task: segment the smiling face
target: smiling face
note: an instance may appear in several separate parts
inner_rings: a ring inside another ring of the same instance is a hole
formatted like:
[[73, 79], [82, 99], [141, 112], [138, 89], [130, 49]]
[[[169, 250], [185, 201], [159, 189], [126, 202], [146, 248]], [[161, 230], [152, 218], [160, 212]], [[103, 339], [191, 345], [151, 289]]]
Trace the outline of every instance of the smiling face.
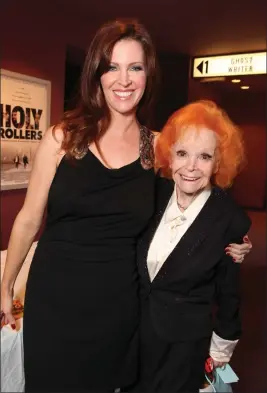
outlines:
[[101, 76], [101, 83], [106, 102], [111, 112], [115, 112], [127, 115], [135, 112], [138, 104], [143, 96], [145, 90], [147, 77], [144, 56], [144, 52], [141, 44], [134, 40], [124, 39], [116, 43], [113, 49], [109, 71], [105, 73]]
[[216, 166], [216, 154], [217, 141], [216, 134], [212, 131], [205, 128], [201, 128], [197, 130], [193, 127], [189, 127], [178, 141], [172, 147], [170, 167], [171, 167], [173, 180], [174, 180], [179, 191], [185, 194], [195, 194], [210, 185], [211, 176], [215, 172]]

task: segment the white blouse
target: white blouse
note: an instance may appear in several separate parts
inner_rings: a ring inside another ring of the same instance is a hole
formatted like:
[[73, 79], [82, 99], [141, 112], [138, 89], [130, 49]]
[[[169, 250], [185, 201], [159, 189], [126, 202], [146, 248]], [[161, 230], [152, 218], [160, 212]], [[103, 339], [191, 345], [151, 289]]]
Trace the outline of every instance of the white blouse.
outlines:
[[[164, 263], [198, 215], [207, 201], [211, 193], [211, 188], [204, 189], [184, 212], [180, 210], [177, 204], [177, 199], [176, 186], [175, 188], [171, 197], [150, 245], [147, 258], [147, 266], [151, 282], [152, 282]], [[223, 339], [213, 332], [210, 347], [210, 355], [215, 361], [229, 362], [238, 340], [232, 341]]]
[[177, 200], [176, 187], [174, 187], [174, 191], [172, 195], [151, 243], [148, 251], [147, 264], [151, 282], [152, 281], [170, 254], [182, 238], [200, 212], [212, 192], [209, 188], [202, 191], [184, 212], [180, 210], [177, 204]]

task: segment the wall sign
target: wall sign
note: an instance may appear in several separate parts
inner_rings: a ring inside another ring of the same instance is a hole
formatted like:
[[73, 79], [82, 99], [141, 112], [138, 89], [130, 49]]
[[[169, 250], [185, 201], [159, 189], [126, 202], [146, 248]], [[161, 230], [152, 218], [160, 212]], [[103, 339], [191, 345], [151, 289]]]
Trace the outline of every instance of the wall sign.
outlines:
[[221, 56], [216, 56], [198, 57], [193, 59], [193, 78], [213, 77], [228, 76], [247, 75], [251, 75], [266, 74], [266, 52], [257, 52], [259, 53], [236, 54]]
[[27, 186], [35, 154], [39, 144], [45, 132], [50, 124], [50, 107], [51, 85], [49, 81], [20, 74], [1, 69], [0, 71], [1, 79], [1, 93], [0, 116], [1, 138], [1, 190], [22, 188], [26, 188]]

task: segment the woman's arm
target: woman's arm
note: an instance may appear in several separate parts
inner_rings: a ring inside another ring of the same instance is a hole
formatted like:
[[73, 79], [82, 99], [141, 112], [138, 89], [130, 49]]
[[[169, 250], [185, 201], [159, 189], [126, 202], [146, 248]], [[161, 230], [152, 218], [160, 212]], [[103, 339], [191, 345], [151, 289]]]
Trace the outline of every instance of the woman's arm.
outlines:
[[[237, 263], [233, 263], [230, 256], [224, 255], [218, 266], [216, 274], [216, 297], [217, 309], [215, 321], [214, 331], [211, 342], [210, 351], [210, 356], [212, 357], [215, 366], [220, 366], [225, 363], [229, 362], [235, 347], [241, 335], [241, 321], [239, 313], [240, 301], [240, 293], [239, 289], [240, 271], [241, 265]], [[233, 219], [229, 230], [227, 234], [227, 242], [237, 243], [241, 243], [244, 236], [249, 230], [251, 223], [248, 217], [241, 209], [238, 209]]]
[[60, 149], [63, 133], [57, 130], [56, 139], [52, 133], [52, 127], [46, 133], [39, 146], [35, 157], [25, 201], [22, 208], [16, 218], [12, 230], [8, 246], [6, 263], [3, 276], [1, 288], [1, 310], [4, 314], [5, 322], [14, 324], [14, 319], [11, 314], [12, 308], [13, 287], [18, 274], [37, 233], [41, 225], [51, 183], [55, 174], [59, 160], [62, 155]]

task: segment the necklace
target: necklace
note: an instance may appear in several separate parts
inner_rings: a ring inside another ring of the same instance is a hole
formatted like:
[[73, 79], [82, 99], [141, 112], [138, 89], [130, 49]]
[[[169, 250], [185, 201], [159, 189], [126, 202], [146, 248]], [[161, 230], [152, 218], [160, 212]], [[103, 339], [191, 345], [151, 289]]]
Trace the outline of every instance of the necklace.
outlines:
[[177, 204], [179, 208], [184, 210], [184, 211], [189, 207], [191, 203], [186, 207], [182, 205], [177, 201]]
[[177, 203], [178, 207], [180, 210], [182, 209], [181, 213], [174, 221], [172, 226], [171, 227], [172, 230], [174, 230], [179, 226], [185, 223], [187, 219], [185, 215], [184, 214], [185, 212], [193, 202], [196, 199], [197, 195], [198, 194], [195, 194], [192, 199], [188, 206], [186, 207], [182, 205], [178, 202], [178, 197], [177, 199]]
[[176, 201], [177, 205], [181, 211], [182, 208], [183, 212], [181, 213], [184, 213], [194, 201], [197, 197], [198, 195], [202, 194], [203, 191], [208, 191], [208, 193], [211, 189], [211, 186], [209, 185], [204, 188], [199, 190], [194, 193], [192, 199], [188, 205], [188, 206], [185, 207], [185, 206], [179, 203], [178, 198], [177, 191], [177, 187], [175, 191], [176, 197]]
[[178, 196], [177, 199], [177, 204], [180, 210], [181, 209], [184, 211], [181, 213], [184, 213], [194, 201], [196, 199], [197, 195], [197, 192], [193, 197], [191, 201], [188, 206], [184, 207], [186, 206], [181, 205], [178, 201]]

